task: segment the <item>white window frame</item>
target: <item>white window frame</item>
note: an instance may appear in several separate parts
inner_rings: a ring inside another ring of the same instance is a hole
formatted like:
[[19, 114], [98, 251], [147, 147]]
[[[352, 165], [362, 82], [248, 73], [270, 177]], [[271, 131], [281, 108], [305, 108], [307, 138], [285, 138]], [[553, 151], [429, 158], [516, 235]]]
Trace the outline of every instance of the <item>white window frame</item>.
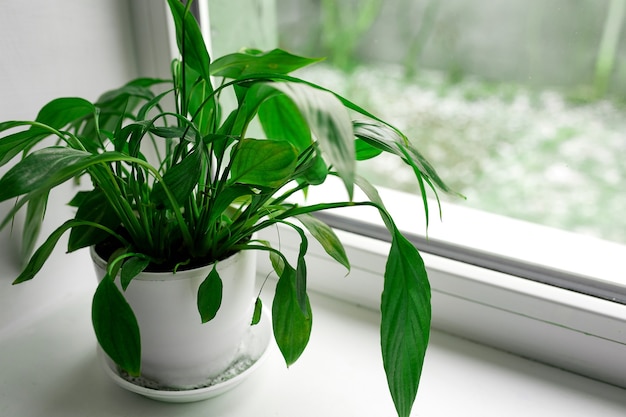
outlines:
[[[443, 204], [443, 221], [439, 222], [436, 203], [431, 202], [431, 218], [427, 236], [420, 198], [391, 190], [380, 191], [399, 228], [424, 245], [421, 249], [431, 281], [433, 310], [433, 327], [463, 337], [622, 387], [626, 387], [626, 291], [626, 277], [622, 264], [626, 256], [625, 246], [520, 221], [451, 204]], [[310, 289], [372, 309], [379, 309], [382, 276], [389, 244], [377, 234], [382, 227], [374, 210], [358, 209], [334, 212], [326, 219], [342, 228], [350, 227], [352, 231], [338, 230], [352, 264], [350, 275], [328, 257], [320, 246], [311, 241], [307, 262]], [[156, 58], [163, 60], [162, 43], [168, 41], [164, 13], [142, 13], [141, 9], [156, 7], [151, 0], [135, 0], [131, 6], [141, 21], [137, 24], [150, 28], [149, 36], [138, 33], [144, 54], [140, 61], [153, 65]], [[279, 227], [262, 233], [264, 237], [295, 257], [299, 246], [298, 235], [290, 229]], [[309, 201], [332, 192], [340, 195], [340, 184], [329, 184], [322, 190], [312, 190]], [[259, 267], [262, 274], [272, 275], [269, 263], [260, 256]], [[205, 0], [200, 9], [207, 11]]]

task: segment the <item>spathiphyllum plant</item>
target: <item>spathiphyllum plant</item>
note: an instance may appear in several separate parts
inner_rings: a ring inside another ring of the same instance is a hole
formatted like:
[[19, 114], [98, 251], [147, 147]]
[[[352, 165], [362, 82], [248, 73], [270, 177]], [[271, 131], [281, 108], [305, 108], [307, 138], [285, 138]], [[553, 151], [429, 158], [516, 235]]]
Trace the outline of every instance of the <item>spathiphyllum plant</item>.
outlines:
[[[311, 329], [312, 313], [306, 290], [307, 275], [305, 257], [310, 236], [319, 241], [330, 256], [348, 269], [350, 265], [340, 241], [329, 227], [312, 214], [324, 210], [352, 206], [376, 207], [393, 239], [385, 271], [381, 307], [381, 349], [389, 388], [399, 416], [408, 416], [415, 399], [428, 340], [431, 314], [429, 284], [424, 264], [417, 250], [399, 231], [373, 186], [355, 173], [356, 161], [374, 158], [383, 153], [393, 154], [412, 168], [422, 191], [425, 211], [427, 189], [449, 191], [435, 171], [400, 131], [344, 98], [324, 88], [287, 74], [317, 61], [276, 49], [271, 51], [243, 50], [211, 61], [196, 20], [179, 0], [168, 0], [176, 28], [180, 59], [173, 60], [171, 80], [139, 78], [103, 95], [94, 103], [80, 98], [58, 98], [45, 105], [34, 120], [1, 122], [0, 163], [16, 162], [0, 180], [0, 201], [17, 199], [3, 225], [9, 224], [19, 209], [26, 208], [25, 244], [33, 247], [51, 189], [73, 179], [92, 186], [80, 192], [69, 203], [76, 207], [75, 216], [59, 226], [32, 254], [15, 283], [27, 282], [37, 274], [62, 235], [69, 231], [68, 252], [106, 242], [112, 249], [105, 278], [98, 284], [93, 301], [93, 327], [103, 349], [122, 368], [132, 374], [139, 374], [139, 329], [132, 310], [124, 299], [124, 290], [142, 270], [177, 270], [219, 261], [235, 252], [253, 250], [267, 253], [279, 278], [271, 308], [275, 339], [288, 365], [296, 361], [306, 346]], [[286, 258], [280, 249], [256, 238], [256, 232], [279, 224], [294, 228], [302, 239], [296, 260]], [[338, 177], [347, 188], [348, 201], [331, 201], [309, 205], [293, 203], [292, 196], [324, 183], [330, 177]], [[207, 278], [207, 290], [198, 293], [198, 311], [204, 321], [210, 320], [220, 305], [220, 277], [212, 272]], [[352, 200], [354, 187], [361, 188], [368, 200]], [[252, 121], [257, 119], [264, 134], [249, 134]], [[263, 304], [258, 299], [252, 322], [258, 322]], [[41, 140], [54, 137], [42, 147]]]

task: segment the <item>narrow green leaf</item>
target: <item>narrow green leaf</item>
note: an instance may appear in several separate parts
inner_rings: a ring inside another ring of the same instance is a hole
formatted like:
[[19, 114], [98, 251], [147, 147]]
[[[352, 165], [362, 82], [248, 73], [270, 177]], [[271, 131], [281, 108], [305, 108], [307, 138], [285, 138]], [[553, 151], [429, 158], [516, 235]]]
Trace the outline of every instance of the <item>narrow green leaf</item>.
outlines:
[[99, 284], [94, 295], [92, 305], [92, 322], [96, 337], [102, 349], [116, 364], [133, 376], [139, 376], [141, 367], [141, 344], [139, 327], [135, 316], [130, 306], [108, 273]]
[[216, 315], [221, 305], [222, 298], [223, 284], [215, 265], [209, 274], [201, 284], [198, 291], [197, 300], [197, 305], [201, 318], [203, 324], [213, 319]]
[[430, 288], [425, 267], [422, 259], [415, 247], [395, 229], [392, 235], [392, 244], [385, 271], [384, 288], [381, 300], [381, 343], [383, 362], [389, 387], [399, 417], [409, 417], [416, 396], [429, 338], [431, 316], [430, 295]]
[[325, 223], [309, 214], [295, 216], [306, 228], [311, 234], [321, 245], [326, 252], [330, 256], [342, 265], [349, 271], [350, 269], [350, 263], [345, 252], [345, 250], [341, 242], [333, 230]]
[[[25, 131], [21, 131], [4, 137], [0, 139], [0, 166], [4, 165], [20, 153], [30, 148], [50, 134], [49, 132], [40, 129], [38, 130], [30, 129]], [[8, 122], [0, 124], [0, 131], [14, 127], [29, 125], [31, 122]]]
[[253, 74], [261, 74], [265, 73], [276, 74], [287, 74], [293, 71], [320, 61], [323, 59], [308, 58], [294, 55], [280, 49], [276, 49], [265, 52], [251, 49], [247, 49], [240, 52], [226, 55], [215, 60], [211, 65], [211, 71], [212, 75], [236, 79]]
[[184, 62], [200, 74], [205, 81], [210, 82], [210, 73], [209, 68], [210, 58], [198, 24], [191, 12], [178, 0], [167, 0], [175, 22], [177, 44], [180, 52], [183, 57]]
[[[111, 206], [101, 188], [98, 187], [87, 193], [81, 194], [77, 200], [76, 196], [71, 203], [79, 205], [74, 219], [96, 223], [114, 231], [121, 222], [115, 211]], [[68, 244], [68, 252], [72, 252], [81, 248], [91, 246], [100, 242], [110, 235], [107, 232], [99, 228], [90, 226], [76, 226], [71, 229]]]
[[183, 206], [196, 185], [197, 185], [201, 171], [201, 158], [200, 151], [196, 150], [184, 158], [177, 164], [168, 169], [163, 177], [163, 181], [155, 183], [150, 197], [152, 202], [156, 204], [159, 204], [172, 205], [163, 187], [167, 187], [170, 191], [179, 205], [179, 207]]
[[306, 302], [308, 315], [303, 313], [298, 303], [296, 291], [296, 271], [288, 265], [284, 264], [283, 272], [278, 281], [272, 307], [272, 320], [274, 335], [278, 346], [288, 366], [296, 362], [301, 355], [309, 341], [312, 323], [312, 314], [309, 301], [307, 296]]
[[40, 270], [51, 254], [54, 248], [63, 234], [69, 229], [75, 225], [80, 223], [73, 219], [67, 221], [51, 233], [43, 244], [36, 250], [26, 266], [19, 276], [14, 280], [13, 285], [18, 284], [32, 279]]
[[260, 298], [257, 298], [255, 302], [253, 317], [251, 323], [251, 325], [257, 325], [260, 321], [261, 320], [263, 304]]
[[22, 241], [21, 256], [23, 260], [28, 259], [31, 255], [37, 242], [40, 232], [48, 201], [48, 192], [28, 201], [26, 216], [24, 223], [24, 227], [22, 235]]
[[242, 139], [239, 143], [234, 152], [231, 170], [231, 182], [236, 183], [241, 183], [260, 186], [279, 187], [289, 179], [295, 168], [297, 160], [297, 151], [291, 144], [285, 141], [274, 140]]
[[150, 263], [149, 259], [144, 258], [142, 257], [134, 256], [124, 262], [121, 268], [120, 278], [120, 282], [124, 291], [125, 291], [132, 280], [142, 272], [143, 272]]

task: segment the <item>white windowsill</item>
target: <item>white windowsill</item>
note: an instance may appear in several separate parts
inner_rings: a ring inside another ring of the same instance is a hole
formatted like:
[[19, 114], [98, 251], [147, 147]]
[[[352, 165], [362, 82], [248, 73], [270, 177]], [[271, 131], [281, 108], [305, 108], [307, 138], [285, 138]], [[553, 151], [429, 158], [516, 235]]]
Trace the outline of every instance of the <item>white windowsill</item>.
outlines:
[[[378, 316], [376, 312], [317, 294], [312, 295], [315, 323], [310, 344], [301, 359], [288, 370], [275, 347], [261, 368], [239, 387], [215, 399], [191, 404], [167, 404], [146, 399], [118, 388], [99, 367], [96, 356], [96, 344], [90, 324], [90, 291], [75, 294], [40, 317], [4, 333], [0, 339], [0, 414], [4, 417], [79, 417], [89, 416], [98, 417], [132, 415], [138, 417], [218, 415], [223, 417], [276, 416], [294, 417], [345, 416], [393, 416], [394, 410], [386, 389], [378, 345]], [[626, 412], [626, 391], [436, 331], [432, 335], [419, 393], [413, 412], [415, 416], [549, 416], [623, 416]]]

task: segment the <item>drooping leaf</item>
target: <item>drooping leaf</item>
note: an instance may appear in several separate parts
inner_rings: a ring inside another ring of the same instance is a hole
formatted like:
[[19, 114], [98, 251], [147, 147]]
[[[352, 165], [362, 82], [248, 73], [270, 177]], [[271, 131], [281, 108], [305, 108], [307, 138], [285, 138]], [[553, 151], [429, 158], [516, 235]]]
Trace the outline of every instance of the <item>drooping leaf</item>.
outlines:
[[381, 344], [383, 363], [391, 395], [399, 417], [409, 417], [417, 392], [430, 332], [431, 313], [430, 296], [430, 286], [424, 263], [417, 249], [400, 233], [384, 205], [376, 189], [363, 178], [357, 177], [357, 185], [364, 191], [368, 198], [377, 208], [392, 238], [392, 242], [385, 269], [383, 293], [381, 297]]
[[149, 259], [142, 257], [134, 256], [124, 262], [121, 268], [120, 277], [120, 282], [122, 286], [123, 290], [126, 290], [131, 281], [136, 277], [142, 272], [143, 272], [150, 263]]
[[268, 73], [275, 74], [286, 74], [298, 69], [323, 60], [321, 59], [307, 58], [291, 54], [281, 49], [276, 49], [265, 52], [249, 49], [244, 50], [244, 51], [223, 56], [215, 60], [211, 65], [211, 71], [212, 75], [236, 79], [247, 75]]
[[297, 299], [296, 282], [296, 272], [291, 266], [284, 264], [283, 269], [277, 284], [272, 306], [272, 320], [274, 335], [280, 351], [288, 366], [294, 363], [301, 355], [309, 341], [312, 323], [312, 314], [309, 301], [307, 296], [306, 302], [308, 314], [304, 314], [301, 309]]
[[391, 248], [385, 269], [384, 288], [381, 300], [381, 343], [383, 362], [389, 388], [399, 417], [409, 417], [416, 395], [429, 338], [431, 316], [430, 295], [430, 288], [425, 267], [421, 257], [413, 245], [394, 229]]
[[203, 324], [213, 319], [216, 315], [221, 305], [222, 300], [223, 284], [214, 264], [214, 266], [209, 274], [201, 284], [198, 291], [197, 298], [197, 305], [201, 318]]
[[345, 252], [345, 250], [341, 242], [332, 229], [325, 223], [310, 214], [304, 214], [296, 216], [298, 220], [302, 223], [311, 234], [321, 245], [326, 252], [330, 256], [342, 265], [349, 271], [350, 269], [350, 263]]
[[242, 139], [236, 148], [233, 156], [233, 160], [231, 168], [231, 182], [261, 186], [276, 187], [281, 186], [285, 181], [289, 179], [295, 168], [297, 160], [297, 151], [289, 142], [276, 140]]
[[305, 83], [287, 82], [276, 82], [267, 84], [283, 93], [292, 100], [306, 121], [311, 130], [320, 144], [320, 148], [344, 183], [350, 197], [352, 198], [355, 173], [356, 168], [354, 138], [351, 119], [346, 109], [334, 95], [327, 91], [313, 87]]
[[92, 308], [92, 322], [96, 337], [102, 349], [116, 364], [133, 376], [139, 376], [141, 368], [141, 347], [140, 332], [136, 318], [130, 306], [111, 277], [107, 273], [98, 286], [93, 297]]

